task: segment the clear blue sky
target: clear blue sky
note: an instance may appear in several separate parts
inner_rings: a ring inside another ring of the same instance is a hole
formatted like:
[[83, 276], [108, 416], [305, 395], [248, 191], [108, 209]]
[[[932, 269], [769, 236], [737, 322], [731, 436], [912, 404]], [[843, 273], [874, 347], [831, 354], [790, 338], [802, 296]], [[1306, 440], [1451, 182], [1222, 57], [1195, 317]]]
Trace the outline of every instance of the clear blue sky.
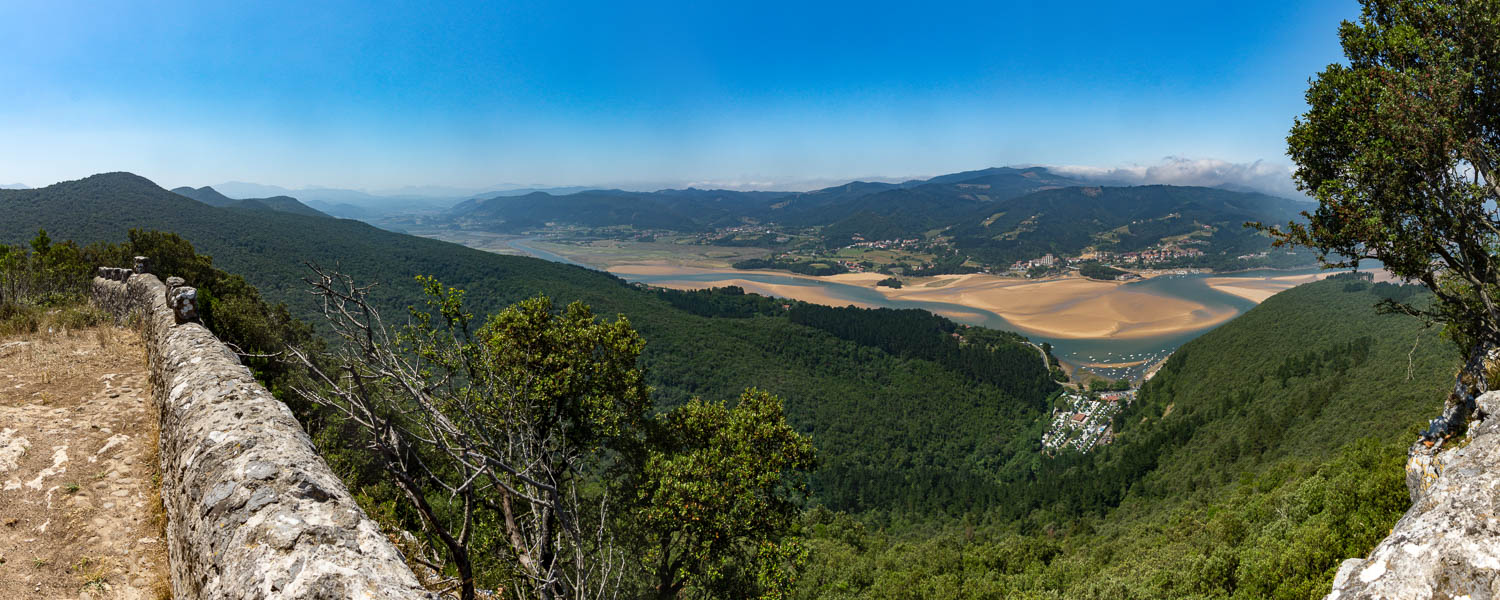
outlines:
[[130, 170], [170, 186], [239, 180], [294, 187], [313, 185], [381, 190], [414, 184], [483, 188], [497, 184], [708, 184], [795, 187], [859, 177], [926, 175], [1006, 164], [1152, 166], [1170, 156], [1285, 167], [1284, 142], [1310, 75], [1340, 58], [1335, 28], [1359, 13], [1356, 2], [980, 2], [526, 2], [162, 2], [140, 3], [0, 0], [0, 183], [41, 185], [103, 171]]

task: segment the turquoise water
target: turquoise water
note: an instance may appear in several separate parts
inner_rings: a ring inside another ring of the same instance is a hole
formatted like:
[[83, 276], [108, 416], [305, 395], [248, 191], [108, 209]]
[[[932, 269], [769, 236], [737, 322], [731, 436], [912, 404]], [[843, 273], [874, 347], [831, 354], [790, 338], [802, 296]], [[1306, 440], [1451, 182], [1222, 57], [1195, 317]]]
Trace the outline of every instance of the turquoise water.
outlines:
[[[891, 299], [872, 289], [848, 284], [761, 273], [727, 270], [722, 272], [658, 275], [622, 275], [626, 280], [648, 284], [667, 282], [696, 282], [709, 283], [731, 279], [738, 279], [785, 286], [816, 287], [829, 296], [860, 305], [894, 308], [918, 308], [941, 314], [962, 323], [1012, 331], [1022, 331], [993, 312], [951, 303]], [[1056, 357], [1076, 365], [1083, 363], [1113, 363], [1145, 361], [1142, 365], [1128, 368], [1086, 369], [1111, 378], [1138, 378], [1152, 365], [1185, 343], [1213, 329], [1209, 327], [1168, 335], [1134, 338], [1103, 338], [1083, 339], [1055, 338], [1023, 332], [1032, 342], [1052, 344]], [[1255, 306], [1254, 302], [1212, 289], [1204, 280], [1210, 277], [1234, 277], [1253, 278], [1318, 273], [1318, 268], [1288, 271], [1253, 271], [1231, 274], [1200, 274], [1164, 275], [1125, 284], [1128, 290], [1199, 303], [1215, 313], [1231, 309], [1236, 316]], [[530, 247], [525, 239], [510, 242], [511, 247], [544, 259], [585, 266], [552, 253]]]

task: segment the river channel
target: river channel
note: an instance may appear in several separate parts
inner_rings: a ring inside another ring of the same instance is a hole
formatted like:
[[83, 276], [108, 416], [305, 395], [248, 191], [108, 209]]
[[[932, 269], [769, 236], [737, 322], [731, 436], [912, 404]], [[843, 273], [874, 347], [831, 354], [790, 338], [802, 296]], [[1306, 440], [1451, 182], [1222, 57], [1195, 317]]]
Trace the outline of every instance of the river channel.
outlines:
[[[1149, 337], [1057, 338], [1022, 330], [994, 312], [956, 304], [890, 298], [873, 289], [849, 284], [798, 277], [726, 269], [722, 271], [663, 274], [659, 275], [621, 274], [627, 280], [651, 285], [667, 282], [710, 283], [735, 279], [787, 286], [816, 286], [826, 296], [853, 304], [901, 309], [916, 308], [944, 315], [958, 322], [1004, 330], [1019, 331], [1038, 344], [1050, 343], [1059, 359], [1109, 378], [1139, 378], [1150, 367], [1187, 342], [1213, 329], [1216, 325], [1188, 331]], [[1233, 311], [1235, 317], [1256, 305], [1253, 301], [1213, 289], [1205, 280], [1210, 277], [1260, 278], [1269, 275], [1283, 276], [1319, 273], [1319, 268], [1287, 271], [1251, 271], [1229, 274], [1167, 274], [1125, 284], [1127, 290], [1194, 302], [1213, 312]], [[527, 244], [528, 240], [511, 240], [509, 246], [538, 258], [593, 268]], [[1120, 365], [1110, 367], [1086, 365]]]

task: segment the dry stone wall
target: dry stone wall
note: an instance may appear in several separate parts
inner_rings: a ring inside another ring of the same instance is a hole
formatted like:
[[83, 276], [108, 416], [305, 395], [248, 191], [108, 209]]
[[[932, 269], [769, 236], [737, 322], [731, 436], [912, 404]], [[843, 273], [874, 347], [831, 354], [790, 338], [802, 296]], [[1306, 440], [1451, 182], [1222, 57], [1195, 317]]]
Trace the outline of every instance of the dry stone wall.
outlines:
[[153, 275], [102, 269], [92, 284], [97, 303], [121, 319], [138, 314], [146, 337], [153, 397], [161, 419], [160, 461], [173, 592], [176, 599], [237, 598], [253, 599], [437, 598], [422, 588], [399, 552], [364, 513], [321, 458], [287, 407], [271, 395], [214, 335], [169, 304], [169, 298], [188, 298], [182, 287], [171, 290]]

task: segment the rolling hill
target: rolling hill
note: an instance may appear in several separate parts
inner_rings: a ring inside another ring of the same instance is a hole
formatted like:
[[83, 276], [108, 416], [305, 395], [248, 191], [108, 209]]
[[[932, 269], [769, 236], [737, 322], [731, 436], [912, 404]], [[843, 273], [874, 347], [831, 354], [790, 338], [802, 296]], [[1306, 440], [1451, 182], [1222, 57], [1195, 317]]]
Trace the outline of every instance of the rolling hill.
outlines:
[[329, 217], [329, 215], [306, 205], [294, 198], [287, 196], [277, 196], [262, 198], [232, 199], [220, 193], [210, 186], [206, 186], [199, 188], [181, 187], [171, 190], [172, 192], [215, 207], [233, 208], [249, 210], [270, 211], [277, 211], [316, 217]]
[[1299, 212], [1310, 207], [1306, 203], [1259, 194], [1200, 187], [1164, 186], [1138, 186], [1134, 187], [1071, 187], [1041, 191], [1008, 201], [984, 206], [957, 220], [946, 232], [954, 238], [954, 245], [988, 262], [1001, 264], [1049, 253], [1073, 255], [1090, 245], [1106, 251], [1123, 252], [1143, 250], [1165, 239], [1177, 238], [1211, 252], [1238, 254], [1265, 248], [1269, 240], [1242, 226], [1247, 221], [1282, 223], [1297, 218]]
[[635, 192], [616, 190], [588, 190], [558, 196], [544, 192], [472, 198], [453, 207], [446, 216], [457, 226], [500, 232], [516, 232], [544, 227], [549, 223], [598, 227], [621, 227], [697, 232], [752, 222], [775, 222], [799, 227], [828, 225], [867, 211], [893, 218], [921, 213], [924, 219], [955, 217], [988, 202], [1012, 198], [1034, 191], [1080, 183], [1057, 175], [1039, 167], [1025, 169], [997, 168], [940, 176], [933, 179], [901, 183], [855, 182], [804, 193], [684, 189]]
[[1020, 357], [1015, 364], [1033, 384], [1000, 386], [937, 360], [888, 350], [873, 342], [845, 339], [818, 327], [793, 322], [784, 315], [704, 316], [675, 306], [660, 293], [644, 290], [605, 273], [529, 258], [491, 254], [448, 243], [385, 231], [360, 222], [287, 213], [214, 207], [170, 192], [137, 175], [112, 173], [32, 190], [0, 192], [0, 243], [20, 243], [44, 227], [54, 240], [122, 241], [130, 227], [172, 231], [187, 237], [220, 268], [242, 275], [269, 299], [287, 303], [294, 313], [310, 320], [318, 309], [301, 281], [304, 261], [334, 266], [364, 282], [378, 282], [372, 297], [393, 317], [421, 297], [415, 275], [431, 275], [448, 284], [468, 290], [467, 299], [477, 314], [489, 313], [542, 292], [562, 302], [583, 301], [601, 315], [625, 314], [648, 342], [642, 360], [659, 406], [674, 406], [696, 396], [711, 400], [730, 399], [752, 385], [785, 397], [790, 422], [813, 437], [823, 457], [812, 486], [819, 500], [835, 509], [860, 510], [923, 505], [957, 513], [996, 499], [999, 488], [994, 474], [1003, 464], [1029, 456], [1033, 445], [1026, 430], [1043, 409], [1051, 384], [1033, 349], [1015, 340], [997, 340], [997, 347]]
[[[1284, 292], [1180, 349], [1114, 422], [1118, 441], [1093, 453], [1047, 455], [1036, 448], [1050, 389], [1033, 349], [1004, 334], [967, 331], [928, 313], [808, 307], [733, 292], [665, 292], [642, 289], [600, 272], [527, 258], [489, 254], [446, 243], [383, 231], [358, 222], [269, 211], [214, 207], [168, 192], [137, 176], [117, 172], [34, 190], [0, 191], [0, 243], [18, 243], [45, 227], [54, 239], [120, 240], [130, 226], [178, 231], [230, 269], [306, 316], [314, 311], [299, 282], [301, 261], [335, 264], [364, 281], [379, 281], [375, 296], [392, 315], [416, 298], [415, 274], [430, 274], [465, 289], [476, 312], [487, 312], [537, 293], [589, 303], [602, 315], [625, 314], [648, 341], [642, 361], [660, 406], [673, 406], [693, 396], [726, 400], [752, 384], [786, 397], [789, 421], [814, 438], [822, 460], [812, 476], [813, 504], [804, 521], [810, 552], [798, 598], [1139, 598], [1320, 597], [1340, 560], [1364, 553], [1388, 531], [1408, 502], [1399, 467], [1412, 434], [1438, 408], [1458, 358], [1450, 345], [1416, 320], [1374, 309], [1383, 297], [1422, 301], [1425, 291], [1342, 276]], [[1234, 203], [1244, 195], [1210, 196], [1176, 187], [1135, 199], [1144, 203], [1165, 194], [1186, 220], [1200, 207], [1213, 213], [1253, 210]], [[952, 335], [993, 344], [977, 360]], [[1078, 197], [1061, 197], [1061, 206], [1088, 202]]]
[[542, 228], [549, 224], [578, 225], [589, 227], [613, 227], [626, 226], [639, 229], [661, 229], [688, 232], [707, 231], [716, 227], [741, 224], [743, 217], [760, 213], [773, 200], [783, 195], [778, 193], [687, 189], [650, 192], [633, 192], [618, 190], [592, 190], [557, 196], [540, 191], [517, 196], [510, 195], [471, 199], [454, 206], [446, 215], [448, 222], [459, 227], [509, 233]]
[[666, 190], [651, 192], [593, 190], [564, 195], [534, 193], [517, 196], [477, 198], [460, 203], [441, 218], [424, 220], [423, 225], [513, 233], [562, 227], [650, 229], [696, 234], [744, 224], [769, 224], [788, 230], [812, 232], [821, 248], [832, 249], [860, 241], [911, 239], [939, 242], [966, 260], [999, 267], [1048, 253], [1073, 256], [1089, 248], [1115, 252], [1139, 251], [1164, 243], [1201, 249], [1219, 267], [1236, 256], [1266, 250], [1269, 241], [1242, 226], [1247, 220], [1277, 223], [1295, 219], [1309, 204], [1263, 194], [1217, 188], [1172, 186], [1095, 187], [1040, 167], [985, 169], [899, 183], [858, 182], [802, 193]]
[[1390, 531], [1410, 502], [1402, 471], [1407, 449], [1426, 419], [1438, 413], [1461, 358], [1452, 344], [1416, 319], [1378, 311], [1374, 306], [1386, 297], [1422, 301], [1427, 291], [1340, 276], [1288, 290], [1182, 347], [1115, 421], [1117, 442], [1091, 454], [1063, 453], [1008, 473], [1003, 498], [980, 517], [957, 519], [851, 517], [816, 511], [809, 516], [812, 562], [799, 597], [835, 599], [952, 598], [1306, 598], [1323, 598], [1342, 559], [1364, 555]]

